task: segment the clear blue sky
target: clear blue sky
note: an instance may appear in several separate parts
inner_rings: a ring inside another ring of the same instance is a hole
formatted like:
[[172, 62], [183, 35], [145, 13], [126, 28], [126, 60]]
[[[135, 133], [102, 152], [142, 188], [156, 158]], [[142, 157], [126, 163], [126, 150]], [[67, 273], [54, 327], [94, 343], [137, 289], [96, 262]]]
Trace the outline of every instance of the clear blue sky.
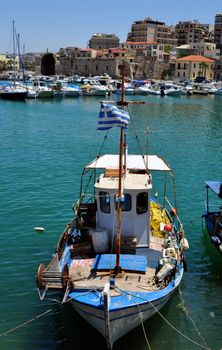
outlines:
[[17, 32], [20, 33], [21, 43], [21, 47], [25, 45], [25, 52], [45, 52], [47, 49], [53, 52], [58, 51], [60, 47], [75, 46], [84, 48], [93, 33], [114, 33], [119, 37], [121, 41], [125, 41], [127, 34], [130, 30], [132, 22], [136, 20], [141, 20], [147, 17], [157, 20], [164, 21], [167, 25], [175, 24], [179, 21], [196, 19], [201, 23], [207, 23], [214, 24], [215, 13], [222, 13], [222, 0], [216, 0], [150, 0], [56, 0], [2, 0], [0, 9], [1, 13], [0, 28], [0, 53], [12, 52], [12, 20], [14, 19]]

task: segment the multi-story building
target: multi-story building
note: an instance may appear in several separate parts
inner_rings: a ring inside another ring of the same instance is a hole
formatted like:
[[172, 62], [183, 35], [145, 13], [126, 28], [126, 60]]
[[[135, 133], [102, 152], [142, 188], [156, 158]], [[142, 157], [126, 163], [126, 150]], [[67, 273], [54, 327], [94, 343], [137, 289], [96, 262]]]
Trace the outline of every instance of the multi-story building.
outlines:
[[164, 46], [163, 44], [159, 44], [156, 42], [141, 42], [127, 41], [119, 45], [122, 47], [122, 48], [128, 50], [128, 51], [130, 55], [135, 57], [142, 56], [145, 58], [149, 58], [150, 60], [155, 59], [162, 62], [164, 61], [166, 55], [164, 53]]
[[200, 55], [208, 58], [215, 59], [219, 59], [220, 55], [220, 50], [218, 49], [216, 49], [216, 44], [212, 43], [204, 42], [198, 42], [196, 43], [191, 43], [186, 45], [182, 45], [175, 48], [175, 49], [177, 52], [177, 57], [180, 57], [190, 55]]
[[177, 40], [175, 37], [172, 27], [167, 26], [164, 22], [155, 21], [149, 18], [146, 18], [143, 20], [133, 22], [132, 26], [131, 27], [131, 32], [129, 32], [127, 37], [127, 41], [138, 42], [156, 42], [160, 44], [172, 46], [176, 46], [177, 44]]
[[178, 45], [180, 45], [192, 43], [198, 43], [206, 41], [209, 37], [209, 25], [203, 24], [201, 24], [197, 21], [181, 21], [175, 26], [175, 30], [176, 36], [178, 40]]
[[222, 13], [220, 13], [215, 15], [214, 34], [214, 41], [216, 45], [217, 48], [220, 49], [220, 53], [222, 54]]
[[214, 70], [214, 79], [222, 81], [222, 58], [218, 59], [220, 60], [215, 61]]
[[203, 76], [208, 79], [212, 79], [213, 77], [213, 72], [214, 60], [204, 57], [200, 55], [190, 55], [177, 59], [176, 62], [176, 68], [175, 77], [180, 78], [188, 79], [190, 80], [194, 79], [199, 76]]
[[109, 34], [99, 33], [95, 33], [97, 34], [93, 34], [93, 35], [89, 41], [89, 45], [88, 43], [89, 48], [98, 50], [101, 49], [105, 49], [117, 47], [119, 46], [119, 38], [114, 34]]

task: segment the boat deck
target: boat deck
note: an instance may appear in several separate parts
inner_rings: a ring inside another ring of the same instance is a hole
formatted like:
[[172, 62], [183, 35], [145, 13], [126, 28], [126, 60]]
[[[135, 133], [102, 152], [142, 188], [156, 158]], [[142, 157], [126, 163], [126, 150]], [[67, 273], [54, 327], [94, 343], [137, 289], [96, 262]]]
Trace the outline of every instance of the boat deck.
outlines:
[[[163, 244], [163, 238], [152, 236], [151, 237], [150, 247], [148, 248], [137, 249], [137, 255], [145, 255], [147, 259], [147, 267], [145, 273], [131, 272], [122, 270], [124, 271], [115, 277], [115, 281], [117, 288], [122, 289], [126, 289], [130, 291], [153, 291], [159, 288], [154, 282], [153, 279], [155, 275], [156, 269], [159, 260], [162, 254]], [[105, 271], [92, 271], [92, 267], [94, 262], [94, 258], [74, 258], [71, 265], [69, 269], [69, 276], [73, 285], [75, 289], [103, 289], [106, 283], [108, 283], [111, 275], [112, 275], [112, 271], [108, 269]], [[112, 293], [117, 294], [116, 290], [112, 290]]]

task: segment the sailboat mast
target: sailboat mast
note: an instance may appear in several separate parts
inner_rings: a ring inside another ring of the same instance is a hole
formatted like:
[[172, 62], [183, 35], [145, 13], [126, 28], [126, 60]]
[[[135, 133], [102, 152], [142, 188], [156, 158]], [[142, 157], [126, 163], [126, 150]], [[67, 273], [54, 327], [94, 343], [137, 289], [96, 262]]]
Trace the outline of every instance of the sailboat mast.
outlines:
[[[116, 247], [116, 260], [115, 273], [117, 274], [121, 272], [120, 259], [120, 250], [121, 234], [122, 214], [121, 204], [122, 192], [122, 180], [123, 166], [122, 162], [123, 150], [123, 129], [124, 128], [120, 127], [120, 131], [119, 152], [119, 164], [118, 185], [118, 198], [117, 219], [117, 226]], [[125, 70], [125, 66], [123, 62], [122, 69], [122, 82], [121, 101], [121, 105], [123, 108], [124, 104], [124, 90]]]
[[16, 60], [16, 56], [15, 41], [15, 32], [14, 19], [12, 25], [13, 23], [13, 81], [15, 85], [16, 76], [15, 78], [15, 76], [16, 72], [15, 74], [16, 68], [15, 70]]

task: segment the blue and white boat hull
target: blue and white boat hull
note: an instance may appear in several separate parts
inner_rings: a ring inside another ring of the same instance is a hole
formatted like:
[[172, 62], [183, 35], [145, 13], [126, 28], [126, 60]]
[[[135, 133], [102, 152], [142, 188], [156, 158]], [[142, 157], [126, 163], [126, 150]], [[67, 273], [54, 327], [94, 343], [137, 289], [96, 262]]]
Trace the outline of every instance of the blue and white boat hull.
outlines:
[[81, 292], [77, 291], [71, 292], [69, 296], [71, 299], [70, 301], [73, 308], [93, 327], [106, 339], [108, 347], [110, 350], [116, 341], [127, 333], [132, 330], [151, 317], [165, 305], [170, 298], [172, 294], [179, 285], [183, 275], [183, 270], [182, 266], [177, 274], [175, 280], [172, 280], [164, 289], [153, 292], [138, 292], [124, 291], [118, 296], [110, 296], [110, 301], [108, 305], [108, 326], [107, 322], [102, 292], [94, 291], [85, 291]]

